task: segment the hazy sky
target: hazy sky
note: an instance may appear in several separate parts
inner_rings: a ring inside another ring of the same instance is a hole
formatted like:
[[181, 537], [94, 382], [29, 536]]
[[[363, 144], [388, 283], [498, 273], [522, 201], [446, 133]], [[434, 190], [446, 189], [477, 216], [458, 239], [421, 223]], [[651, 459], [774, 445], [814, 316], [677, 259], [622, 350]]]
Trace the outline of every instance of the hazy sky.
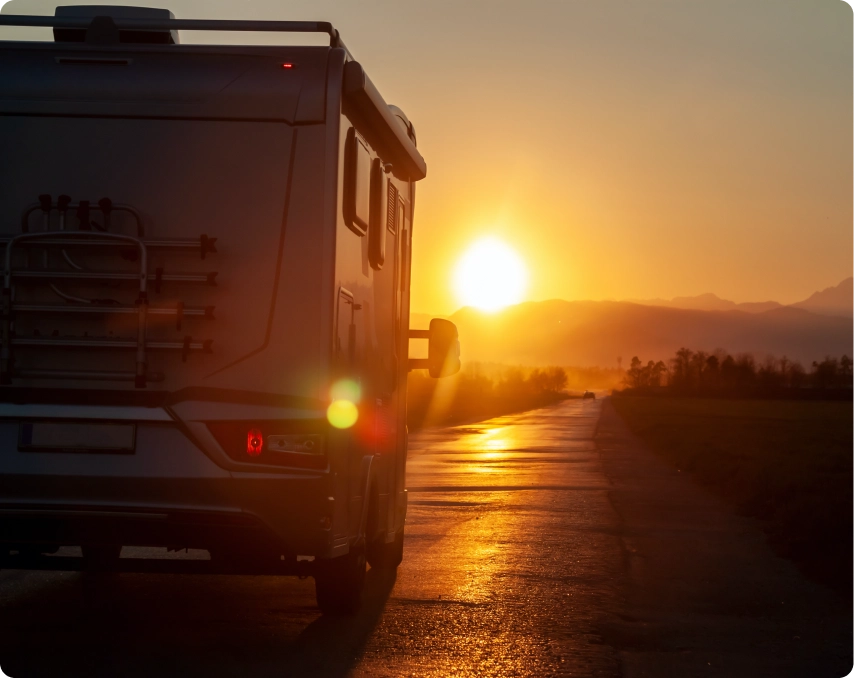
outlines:
[[[412, 310], [448, 314], [458, 306], [451, 287], [453, 267], [470, 242], [487, 235], [500, 237], [523, 257], [530, 271], [529, 299], [587, 299], [669, 297], [711, 291], [736, 301], [775, 300], [790, 303], [852, 275], [852, 10], [840, 0], [522, 1], [478, 0], [368, 1], [176, 0], [168, 3], [136, 1], [128, 4], [167, 6], [180, 17], [312, 19], [331, 20], [388, 101], [402, 107], [417, 127], [419, 147], [428, 162], [428, 177], [417, 188]], [[42, 10], [57, 3], [40, 0], [13, 0], [3, 11]]]

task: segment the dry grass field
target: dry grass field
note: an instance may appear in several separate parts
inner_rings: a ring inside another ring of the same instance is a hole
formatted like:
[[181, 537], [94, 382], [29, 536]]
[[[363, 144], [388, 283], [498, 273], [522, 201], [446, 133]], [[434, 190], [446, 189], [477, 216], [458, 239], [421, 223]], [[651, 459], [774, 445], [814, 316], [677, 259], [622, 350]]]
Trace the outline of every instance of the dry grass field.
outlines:
[[820, 402], [768, 400], [740, 400], [615, 396], [611, 402], [630, 428], [646, 442], [652, 450], [680, 470], [690, 473], [699, 483], [732, 502], [741, 513], [759, 518], [776, 552], [795, 561], [807, 575], [823, 582], [851, 600], [852, 572], [852, 402]]

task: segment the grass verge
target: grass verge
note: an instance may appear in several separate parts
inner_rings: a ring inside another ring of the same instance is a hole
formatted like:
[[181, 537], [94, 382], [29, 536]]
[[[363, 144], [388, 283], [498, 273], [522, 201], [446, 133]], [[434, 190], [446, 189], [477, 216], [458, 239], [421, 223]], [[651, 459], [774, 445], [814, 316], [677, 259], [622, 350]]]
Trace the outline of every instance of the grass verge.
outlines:
[[793, 560], [805, 573], [851, 599], [852, 589], [852, 427], [854, 423], [851, 402], [770, 401], [616, 396], [610, 401], [632, 431], [644, 440], [652, 450], [676, 468], [690, 472], [698, 482], [732, 502], [742, 514], [759, 518], [776, 553]]

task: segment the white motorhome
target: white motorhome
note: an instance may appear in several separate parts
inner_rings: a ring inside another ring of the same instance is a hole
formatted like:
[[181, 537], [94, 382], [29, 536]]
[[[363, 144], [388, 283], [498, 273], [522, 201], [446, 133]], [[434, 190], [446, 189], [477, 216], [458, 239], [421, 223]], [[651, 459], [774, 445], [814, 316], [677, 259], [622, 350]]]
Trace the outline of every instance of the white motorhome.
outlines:
[[[426, 367], [438, 378], [460, 369], [456, 329], [446, 321], [433, 321], [429, 332], [408, 330], [415, 183], [427, 174], [412, 124], [401, 110], [387, 104], [329, 23], [177, 20], [165, 9], [89, 6], [58, 8], [55, 17], [0, 16], [0, 26], [52, 27], [54, 42], [0, 41], [0, 267], [0, 566], [6, 568], [111, 571], [182, 571], [312, 575], [323, 611], [351, 610], [358, 606], [366, 567], [394, 568], [403, 558], [405, 495], [407, 370]], [[312, 32], [329, 34], [329, 46], [180, 45], [180, 30]], [[184, 561], [120, 557], [123, 546], [206, 549], [211, 559]], [[429, 359], [408, 359], [410, 337], [429, 339]], [[66, 555], [68, 546], [81, 546], [82, 556]]]

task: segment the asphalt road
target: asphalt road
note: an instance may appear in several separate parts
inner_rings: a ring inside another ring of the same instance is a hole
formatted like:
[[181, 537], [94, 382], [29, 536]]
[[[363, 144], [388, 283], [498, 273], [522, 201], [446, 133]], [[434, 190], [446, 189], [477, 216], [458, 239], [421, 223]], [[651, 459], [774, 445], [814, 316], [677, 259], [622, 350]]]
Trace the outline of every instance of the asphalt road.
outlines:
[[[364, 609], [352, 618], [323, 617], [314, 605], [313, 580], [265, 577], [120, 575], [112, 602], [96, 614], [82, 604], [80, 574], [0, 572], [0, 667], [12, 678], [35, 676], [552, 676], [773, 675], [842, 675], [850, 654], [850, 623], [832, 595], [803, 580], [794, 568], [770, 554], [756, 526], [737, 517], [637, 446], [608, 409], [597, 432], [603, 402], [572, 400], [558, 406], [463, 427], [429, 431], [412, 436], [408, 480], [410, 495], [405, 561], [394, 577], [369, 571]], [[742, 555], [748, 574], [733, 573], [731, 554]], [[782, 591], [791, 608], [779, 604]]]

